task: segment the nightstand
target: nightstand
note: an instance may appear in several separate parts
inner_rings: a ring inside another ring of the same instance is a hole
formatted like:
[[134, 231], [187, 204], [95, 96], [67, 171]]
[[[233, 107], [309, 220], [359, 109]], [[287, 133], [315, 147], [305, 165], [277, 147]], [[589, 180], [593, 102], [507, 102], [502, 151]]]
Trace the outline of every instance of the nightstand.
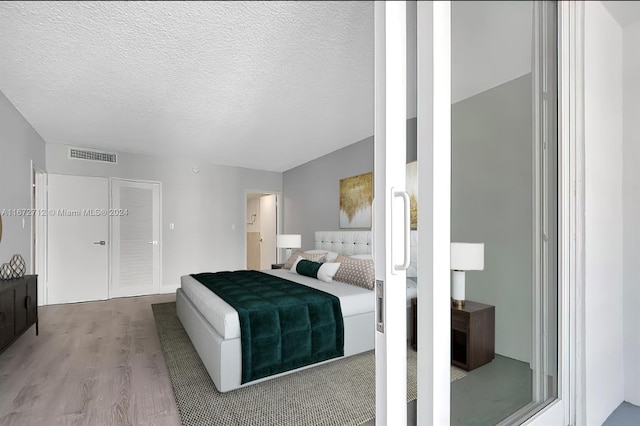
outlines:
[[467, 300], [461, 309], [451, 307], [451, 350], [452, 364], [465, 370], [469, 371], [493, 361], [495, 354], [494, 350], [495, 344], [495, 307]]
[[282, 269], [284, 265], [285, 264], [272, 264], [271, 267], [271, 269]]

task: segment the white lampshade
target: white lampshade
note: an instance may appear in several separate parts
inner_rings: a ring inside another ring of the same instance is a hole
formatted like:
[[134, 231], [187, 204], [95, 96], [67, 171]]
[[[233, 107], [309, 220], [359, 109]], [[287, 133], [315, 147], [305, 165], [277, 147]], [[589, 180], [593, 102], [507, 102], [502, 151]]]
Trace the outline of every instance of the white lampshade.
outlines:
[[301, 248], [301, 235], [297, 234], [278, 234], [276, 240], [276, 246], [279, 248]]
[[450, 255], [451, 269], [460, 271], [479, 270], [484, 270], [484, 243], [451, 243], [451, 251]]

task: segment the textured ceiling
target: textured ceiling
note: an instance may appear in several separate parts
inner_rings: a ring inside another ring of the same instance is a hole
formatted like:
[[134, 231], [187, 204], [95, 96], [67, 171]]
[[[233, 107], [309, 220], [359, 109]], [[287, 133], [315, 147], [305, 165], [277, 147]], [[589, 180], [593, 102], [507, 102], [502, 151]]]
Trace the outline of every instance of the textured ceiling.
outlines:
[[0, 88], [47, 142], [141, 153], [275, 171], [283, 171], [372, 135], [374, 114], [373, 55], [373, 2], [0, 2]]

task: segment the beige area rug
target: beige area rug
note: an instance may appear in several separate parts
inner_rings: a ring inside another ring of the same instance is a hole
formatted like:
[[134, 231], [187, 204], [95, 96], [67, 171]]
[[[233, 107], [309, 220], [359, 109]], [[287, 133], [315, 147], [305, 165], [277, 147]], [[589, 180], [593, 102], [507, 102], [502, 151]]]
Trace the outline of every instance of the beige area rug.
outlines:
[[[247, 387], [225, 393], [218, 392], [176, 315], [175, 302], [152, 305], [158, 331], [182, 423], [187, 426], [206, 425], [245, 425], [249, 426], [286, 425], [359, 425], [375, 418], [375, 360], [373, 351], [357, 355]], [[416, 399], [416, 352], [408, 350], [407, 402]], [[462, 370], [452, 367], [451, 381], [458, 380], [467, 374]]]

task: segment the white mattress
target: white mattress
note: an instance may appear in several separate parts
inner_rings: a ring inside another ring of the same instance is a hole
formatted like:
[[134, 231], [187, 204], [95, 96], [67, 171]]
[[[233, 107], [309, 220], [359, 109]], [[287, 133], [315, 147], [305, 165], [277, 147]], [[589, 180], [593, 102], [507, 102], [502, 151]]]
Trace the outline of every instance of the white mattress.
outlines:
[[[238, 314], [232, 307], [191, 276], [181, 276], [181, 287], [185, 294], [213, 327], [224, 339], [240, 338], [240, 327]], [[347, 317], [374, 311], [375, 301], [375, 292], [359, 287], [334, 281], [327, 283], [308, 277], [295, 274], [283, 269], [267, 270], [262, 272], [293, 281], [331, 294], [339, 298], [343, 317]]]

